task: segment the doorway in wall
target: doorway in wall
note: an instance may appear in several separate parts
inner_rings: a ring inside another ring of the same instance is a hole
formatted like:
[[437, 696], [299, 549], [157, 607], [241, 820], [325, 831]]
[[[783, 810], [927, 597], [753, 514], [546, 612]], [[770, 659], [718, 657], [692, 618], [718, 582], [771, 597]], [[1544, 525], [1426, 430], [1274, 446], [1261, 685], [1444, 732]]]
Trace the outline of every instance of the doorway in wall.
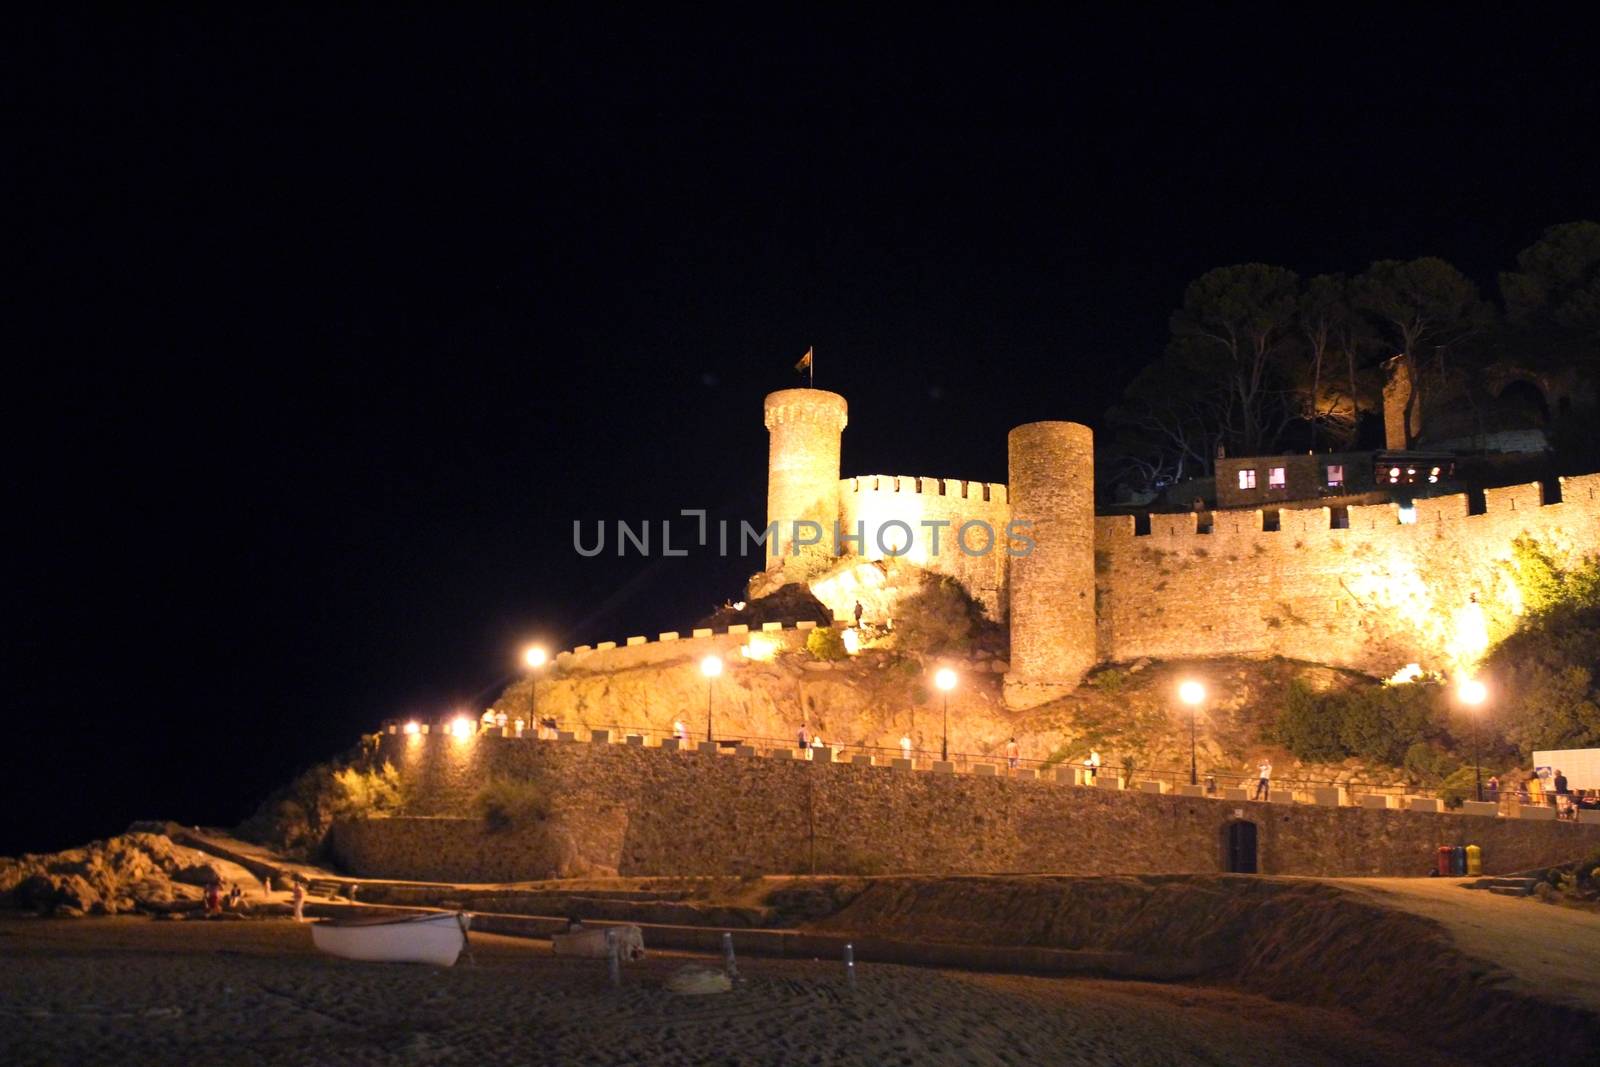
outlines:
[[1226, 870], [1230, 873], [1258, 873], [1257, 850], [1257, 827], [1255, 823], [1243, 820], [1230, 822], [1226, 828], [1225, 847]]

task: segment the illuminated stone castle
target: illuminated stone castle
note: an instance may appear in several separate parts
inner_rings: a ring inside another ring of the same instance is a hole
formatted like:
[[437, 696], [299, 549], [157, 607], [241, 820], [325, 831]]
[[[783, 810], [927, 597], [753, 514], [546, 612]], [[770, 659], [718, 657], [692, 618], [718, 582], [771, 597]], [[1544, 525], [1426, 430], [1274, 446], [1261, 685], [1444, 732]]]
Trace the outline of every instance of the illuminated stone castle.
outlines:
[[[1394, 504], [1173, 514], [1096, 516], [1093, 509], [1093, 435], [1086, 426], [1067, 422], [1030, 423], [1009, 432], [1007, 485], [917, 476], [840, 477], [840, 440], [847, 421], [847, 401], [837, 393], [791, 388], [767, 396], [764, 421], [770, 433], [768, 523], [778, 523], [779, 541], [771, 566], [805, 576], [818, 598], [844, 618], [877, 568], [848, 566], [849, 558], [896, 559], [957, 579], [1010, 633], [1011, 655], [1004, 694], [1011, 707], [1031, 707], [1071, 691], [1097, 663], [1156, 657], [1280, 655], [1387, 675], [1409, 663], [1448, 675], [1471, 669], [1488, 645], [1513, 627], [1523, 608], [1515, 575], [1519, 539], [1561, 562], [1600, 552], [1600, 473]], [[795, 551], [796, 523], [814, 523], [825, 535]]]

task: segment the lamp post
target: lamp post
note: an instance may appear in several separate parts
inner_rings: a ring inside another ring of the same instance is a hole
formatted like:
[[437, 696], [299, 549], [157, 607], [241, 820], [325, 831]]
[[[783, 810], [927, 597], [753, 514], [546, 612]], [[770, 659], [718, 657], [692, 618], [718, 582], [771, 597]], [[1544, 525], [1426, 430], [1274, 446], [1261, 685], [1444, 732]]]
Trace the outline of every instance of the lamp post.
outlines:
[[721, 658], [716, 655], [708, 655], [702, 659], [700, 666], [701, 673], [705, 676], [708, 682], [707, 721], [707, 742], [713, 742], [712, 711], [712, 702], [715, 680], [722, 673], [724, 664]]
[[524, 650], [523, 661], [529, 670], [530, 684], [530, 707], [529, 726], [538, 737], [538, 725], [536, 695], [537, 697], [537, 673], [548, 660], [547, 651], [541, 645], [531, 645]]
[[943, 692], [943, 731], [941, 745], [941, 762], [948, 762], [948, 736], [949, 730], [948, 707], [949, 692], [956, 686], [958, 679], [956, 672], [949, 668], [940, 668], [935, 675], [935, 686]]
[[1466, 679], [1459, 684], [1457, 693], [1459, 701], [1469, 709], [1472, 725], [1472, 742], [1474, 762], [1475, 790], [1476, 801], [1483, 801], [1479, 749], [1478, 709], [1487, 698], [1487, 688], [1482, 682], [1475, 679]]
[[1196, 723], [1198, 706], [1204, 701], [1206, 694], [1205, 686], [1197, 680], [1186, 680], [1179, 685], [1179, 699], [1189, 707], [1191, 734], [1191, 785], [1198, 785], [1197, 766], [1197, 734]]

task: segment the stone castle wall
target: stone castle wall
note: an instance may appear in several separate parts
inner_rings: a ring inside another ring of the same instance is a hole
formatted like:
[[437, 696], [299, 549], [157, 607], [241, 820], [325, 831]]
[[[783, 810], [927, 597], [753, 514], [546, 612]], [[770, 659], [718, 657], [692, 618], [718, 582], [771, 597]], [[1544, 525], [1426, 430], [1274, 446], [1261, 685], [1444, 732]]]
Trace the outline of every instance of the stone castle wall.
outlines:
[[[1504, 873], [1564, 861], [1600, 846], [1600, 826], [1397, 811], [1224, 801], [1078, 787], [1066, 784], [727, 755], [717, 756], [620, 745], [471, 737], [384, 735], [383, 754], [401, 771], [416, 818], [378, 819], [342, 826], [332, 838], [336, 857], [349, 871], [366, 876], [448, 881], [521, 879], [613, 871], [629, 876], [776, 873], [1207, 873], [1224, 871], [1226, 827], [1240, 817], [1257, 825], [1261, 873], [1337, 876], [1426, 874], [1439, 843], [1481, 845], [1486, 873]], [[534, 782], [552, 798], [553, 810], [544, 822], [492, 834], [471, 814], [473, 794], [496, 776]]]
[[[864, 533], [862, 546], [849, 545], [853, 553], [868, 559], [885, 558], [884, 545], [893, 550], [905, 549], [903, 560], [958, 580], [994, 620], [1008, 617], [1007, 584], [1009, 558], [1005, 550], [1005, 528], [1010, 516], [1007, 487], [1001, 484], [910, 476], [875, 475], [846, 479], [840, 485], [840, 529], [846, 534]], [[956, 543], [963, 524], [975, 521], [985, 526], [968, 528], [965, 542], [974, 554], [963, 553]], [[950, 525], [939, 528], [938, 553], [933, 552], [932, 532], [920, 524], [945, 522]], [[893, 522], [904, 523], [914, 535], [907, 544], [897, 541], [905, 532]], [[993, 546], [985, 543], [992, 530]]]
[[1600, 552], [1600, 474], [1561, 480], [1559, 502], [1546, 504], [1539, 483], [1486, 490], [1482, 514], [1473, 514], [1467, 495], [1416, 500], [1414, 524], [1402, 523], [1396, 504], [1349, 507], [1347, 529], [1334, 528], [1330, 508], [1281, 510], [1278, 530], [1265, 530], [1262, 511], [1216, 512], [1211, 532], [1201, 532], [1196, 514], [1153, 515], [1148, 536], [1137, 536], [1133, 517], [1099, 517], [1095, 542], [1099, 597], [1099, 655], [1106, 660], [1244, 654], [1280, 655], [1388, 675], [1410, 661], [1441, 672], [1472, 663], [1485, 644], [1511, 627], [1521, 607], [1512, 569], [1513, 544], [1520, 536], [1537, 539], [1560, 557]]

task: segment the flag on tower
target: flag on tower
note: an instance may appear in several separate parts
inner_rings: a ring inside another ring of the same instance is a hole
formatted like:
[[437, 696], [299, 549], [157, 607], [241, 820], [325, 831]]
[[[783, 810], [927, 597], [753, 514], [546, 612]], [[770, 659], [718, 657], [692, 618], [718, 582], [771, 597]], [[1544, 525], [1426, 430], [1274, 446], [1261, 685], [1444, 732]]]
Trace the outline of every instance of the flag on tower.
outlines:
[[795, 366], [796, 373], [808, 373], [808, 385], [814, 386], [814, 348], [809, 346], [807, 350]]

